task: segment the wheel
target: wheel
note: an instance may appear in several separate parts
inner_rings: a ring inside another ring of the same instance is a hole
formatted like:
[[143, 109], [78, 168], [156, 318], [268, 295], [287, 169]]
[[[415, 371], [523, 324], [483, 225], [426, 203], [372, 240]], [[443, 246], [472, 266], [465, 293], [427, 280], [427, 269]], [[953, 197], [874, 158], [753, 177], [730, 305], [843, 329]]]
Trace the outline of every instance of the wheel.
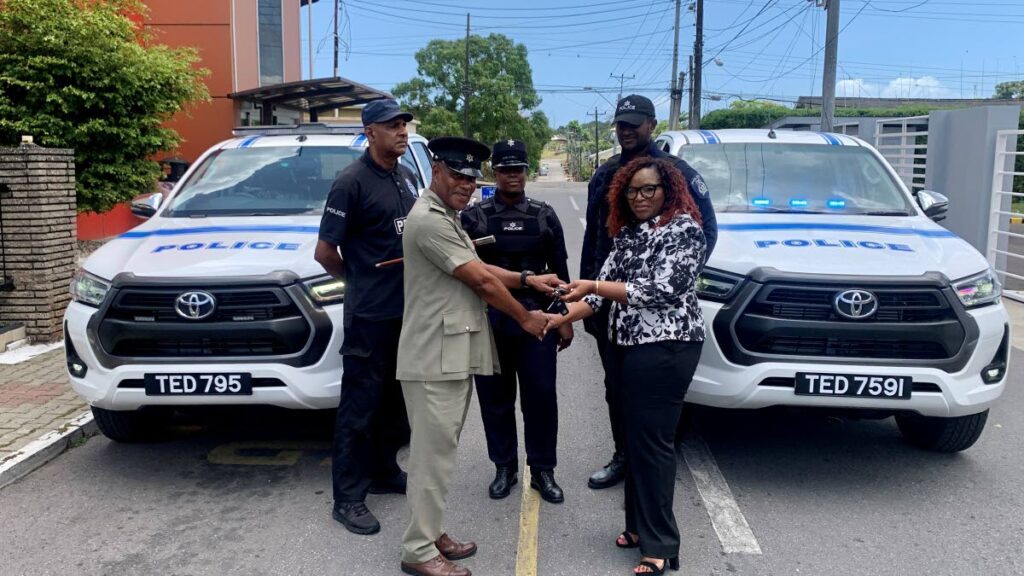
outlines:
[[168, 410], [145, 409], [130, 411], [116, 411], [104, 409], [93, 406], [91, 410], [98, 428], [107, 438], [119, 442], [136, 442], [153, 438], [160, 431], [170, 418], [172, 413]]
[[917, 446], [929, 450], [950, 453], [962, 451], [972, 446], [979, 438], [985, 426], [988, 415], [988, 409], [983, 412], [966, 416], [945, 418], [901, 414], [896, 416], [897, 424], [905, 439]]

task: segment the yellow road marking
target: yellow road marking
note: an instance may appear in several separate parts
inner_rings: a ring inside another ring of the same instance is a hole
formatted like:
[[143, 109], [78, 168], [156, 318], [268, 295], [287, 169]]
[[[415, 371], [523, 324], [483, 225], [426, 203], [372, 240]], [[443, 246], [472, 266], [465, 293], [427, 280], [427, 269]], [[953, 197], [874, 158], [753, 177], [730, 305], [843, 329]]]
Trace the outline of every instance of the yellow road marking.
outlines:
[[537, 576], [537, 546], [539, 511], [539, 495], [529, 487], [530, 481], [529, 468], [524, 466], [522, 477], [523, 481], [521, 487], [522, 494], [516, 566], [515, 576]]
[[275, 466], [292, 466], [298, 462], [304, 451], [315, 451], [329, 449], [329, 444], [320, 442], [272, 441], [250, 441], [229, 443], [218, 446], [209, 452], [207, 459], [209, 463], [220, 465], [252, 465]]

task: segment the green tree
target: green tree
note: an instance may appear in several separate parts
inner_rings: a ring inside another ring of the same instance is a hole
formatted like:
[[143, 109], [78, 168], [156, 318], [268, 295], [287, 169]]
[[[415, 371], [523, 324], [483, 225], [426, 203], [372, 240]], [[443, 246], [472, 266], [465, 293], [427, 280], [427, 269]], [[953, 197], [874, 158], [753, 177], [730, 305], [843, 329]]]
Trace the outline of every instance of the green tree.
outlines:
[[[541, 101], [534, 88], [526, 47], [501, 34], [491, 34], [485, 37], [473, 35], [469, 39], [470, 67], [470, 132], [473, 137], [489, 145], [501, 139], [512, 138], [523, 140], [527, 144], [531, 169], [538, 168], [543, 147], [552, 136], [547, 117], [536, 109]], [[415, 54], [418, 76], [394, 87], [393, 93], [421, 122], [420, 132], [427, 137], [464, 134], [463, 125], [466, 39], [454, 40], [433, 40]]]
[[15, 144], [22, 135], [31, 135], [43, 146], [75, 149], [78, 209], [101, 211], [150, 189], [162, 173], [151, 157], [161, 150], [171, 150], [181, 141], [177, 133], [160, 125], [188, 104], [209, 97], [202, 79], [208, 72], [194, 67], [199, 57], [194, 49], [174, 49], [154, 44], [151, 37], [128, 17], [146, 9], [139, 0], [0, 0], [0, 143]]
[[793, 115], [793, 110], [785, 106], [765, 101], [756, 101], [736, 100], [731, 102], [729, 108], [711, 111], [701, 119], [701, 127], [705, 129], [750, 128], [758, 128], [767, 126], [777, 119]]
[[1024, 81], [1009, 81], [997, 84], [995, 88], [995, 93], [993, 97], [999, 99], [1024, 99]]

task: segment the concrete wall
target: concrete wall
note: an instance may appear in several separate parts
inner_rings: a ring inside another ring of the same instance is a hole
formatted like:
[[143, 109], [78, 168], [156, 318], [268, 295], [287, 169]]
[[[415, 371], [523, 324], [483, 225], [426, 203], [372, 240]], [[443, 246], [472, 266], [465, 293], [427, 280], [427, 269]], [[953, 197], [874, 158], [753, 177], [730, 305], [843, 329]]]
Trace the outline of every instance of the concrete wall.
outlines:
[[[968, 109], [934, 111], [930, 114], [929, 127], [926, 187], [950, 197], [950, 206], [947, 219], [940, 224], [967, 241], [984, 254], [988, 244], [996, 137], [997, 130], [1017, 130], [1020, 114], [1020, 106], [988, 106]], [[1004, 209], [1009, 210], [1010, 199], [1006, 196]]]
[[76, 208], [74, 155], [71, 149], [49, 149], [31, 145], [23, 145], [16, 148], [0, 148], [0, 209], [2, 213], [3, 235], [0, 239], [4, 256], [4, 277], [13, 282], [13, 290], [0, 291], [0, 323], [24, 322], [27, 337], [34, 342], [49, 342], [62, 339], [62, 315], [70, 300], [68, 288], [75, 267], [76, 235], [75, 220]]

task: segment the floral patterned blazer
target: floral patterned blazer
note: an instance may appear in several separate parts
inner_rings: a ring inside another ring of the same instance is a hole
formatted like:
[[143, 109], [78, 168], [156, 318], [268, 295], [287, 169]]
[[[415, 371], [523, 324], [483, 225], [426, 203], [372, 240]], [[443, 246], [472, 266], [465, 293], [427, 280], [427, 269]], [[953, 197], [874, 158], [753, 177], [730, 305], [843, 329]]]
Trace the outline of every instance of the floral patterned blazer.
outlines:
[[[687, 214], [679, 214], [662, 226], [656, 226], [658, 217], [634, 225], [623, 227], [614, 239], [613, 247], [598, 276], [599, 281], [625, 282], [628, 305], [612, 302], [609, 317], [609, 340], [620, 345], [636, 345], [670, 340], [703, 341], [705, 337], [704, 323], [695, 289], [695, 281], [703, 263], [706, 244], [702, 228]], [[596, 313], [606, 298], [589, 294], [583, 299]]]

